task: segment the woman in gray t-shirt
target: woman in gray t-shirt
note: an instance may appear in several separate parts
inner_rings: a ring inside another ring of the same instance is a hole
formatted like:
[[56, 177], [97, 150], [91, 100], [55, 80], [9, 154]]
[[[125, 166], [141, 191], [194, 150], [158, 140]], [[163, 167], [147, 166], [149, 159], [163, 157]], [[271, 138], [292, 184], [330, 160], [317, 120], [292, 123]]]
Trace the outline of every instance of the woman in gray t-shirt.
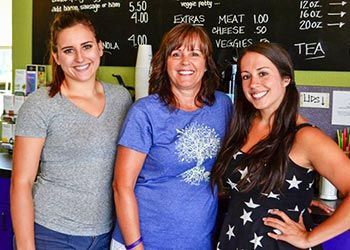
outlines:
[[67, 249], [71, 247], [75, 249], [109, 249], [110, 234], [113, 224], [113, 213], [112, 180], [117, 138], [120, 125], [131, 102], [130, 96], [125, 88], [100, 82], [95, 78], [103, 51], [103, 47], [89, 18], [83, 13], [76, 11], [69, 11], [58, 14], [52, 24], [50, 45], [52, 69], [52, 83], [46, 88], [42, 88], [30, 95], [19, 111], [16, 128], [13, 174], [11, 190], [11, 209], [17, 247], [21, 249]]

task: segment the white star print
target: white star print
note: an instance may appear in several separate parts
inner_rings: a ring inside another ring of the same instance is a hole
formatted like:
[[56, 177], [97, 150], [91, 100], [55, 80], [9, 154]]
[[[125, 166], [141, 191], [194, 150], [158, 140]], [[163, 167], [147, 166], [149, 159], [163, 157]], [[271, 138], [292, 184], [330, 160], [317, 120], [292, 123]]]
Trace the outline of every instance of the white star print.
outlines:
[[245, 202], [246, 205], [250, 208], [256, 208], [260, 206], [259, 204], [255, 204], [252, 199], [251, 197], [249, 201], [250, 202]]
[[242, 179], [247, 175], [248, 171], [248, 167], [245, 167], [244, 170], [238, 170], [241, 174], [241, 178], [239, 179]]
[[228, 235], [230, 241], [231, 239], [231, 237], [235, 237], [235, 233], [234, 235], [233, 231], [235, 227], [236, 226], [232, 226], [232, 228], [229, 224], [228, 226], [229, 228], [227, 232], [226, 231], [226, 235]]
[[269, 194], [263, 193], [261, 194], [268, 197], [267, 198], [281, 199], [279, 198], [280, 194], [276, 194], [271, 191]]
[[314, 183], [314, 179], [310, 184], [309, 182], [309, 189], [311, 189]]
[[237, 184], [233, 182], [228, 178], [226, 182], [228, 184], [231, 186], [231, 189], [234, 189], [238, 191], [238, 190], [237, 186], [236, 188]]
[[255, 250], [258, 246], [262, 247], [261, 241], [263, 237], [264, 236], [257, 236], [256, 232], [255, 234], [254, 232], [254, 239], [250, 241], [250, 242], [254, 244], [254, 248]]
[[297, 180], [295, 175], [294, 174], [292, 180], [285, 180], [291, 185], [287, 188], [290, 189], [294, 188], [293, 187], [297, 189], [299, 189], [299, 185], [302, 181]]
[[296, 205], [294, 209], [288, 209], [288, 211], [300, 212], [298, 211], [300, 211], [297, 205]]
[[245, 208], [244, 210], [243, 208], [243, 214], [240, 218], [243, 220], [243, 224], [244, 226], [247, 221], [253, 222], [252, 221], [252, 219], [250, 217], [252, 213], [253, 212], [246, 212]]
[[234, 160], [236, 160], [237, 156], [243, 154], [243, 153], [239, 151], [233, 155]]
[[219, 246], [220, 248], [220, 242], [217, 243], [217, 248], [215, 249], [220, 250]]

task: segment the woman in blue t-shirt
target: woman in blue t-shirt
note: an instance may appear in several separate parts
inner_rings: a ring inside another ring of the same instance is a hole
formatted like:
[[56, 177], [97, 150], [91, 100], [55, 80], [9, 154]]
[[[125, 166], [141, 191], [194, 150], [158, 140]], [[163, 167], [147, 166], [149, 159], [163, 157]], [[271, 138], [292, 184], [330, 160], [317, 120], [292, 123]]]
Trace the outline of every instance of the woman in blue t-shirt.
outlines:
[[210, 189], [209, 176], [231, 115], [232, 101], [223, 93], [216, 91], [219, 81], [219, 76], [212, 56], [213, 52], [210, 40], [203, 28], [185, 24], [180, 24], [171, 29], [163, 38], [160, 48], [153, 58], [149, 89], [150, 95], [137, 101], [129, 111], [121, 132], [115, 166], [114, 195], [118, 222], [113, 234], [111, 249], [211, 249], [213, 232], [217, 213], [217, 194]]

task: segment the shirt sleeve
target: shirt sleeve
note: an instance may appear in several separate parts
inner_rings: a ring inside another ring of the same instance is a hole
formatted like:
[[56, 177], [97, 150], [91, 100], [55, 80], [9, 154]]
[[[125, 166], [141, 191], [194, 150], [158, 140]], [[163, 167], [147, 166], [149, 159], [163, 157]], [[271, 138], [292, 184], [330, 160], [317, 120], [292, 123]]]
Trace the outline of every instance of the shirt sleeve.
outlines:
[[42, 138], [46, 138], [47, 132], [47, 115], [44, 110], [44, 105], [37, 94], [34, 96], [29, 96], [28, 98], [21, 107], [17, 116], [15, 134], [17, 136], [31, 137]]
[[132, 106], [127, 115], [122, 128], [119, 139], [118, 144], [123, 146], [143, 153], [148, 154], [153, 142], [152, 128], [149, 116], [146, 109], [137, 105], [137, 102], [136, 105]]

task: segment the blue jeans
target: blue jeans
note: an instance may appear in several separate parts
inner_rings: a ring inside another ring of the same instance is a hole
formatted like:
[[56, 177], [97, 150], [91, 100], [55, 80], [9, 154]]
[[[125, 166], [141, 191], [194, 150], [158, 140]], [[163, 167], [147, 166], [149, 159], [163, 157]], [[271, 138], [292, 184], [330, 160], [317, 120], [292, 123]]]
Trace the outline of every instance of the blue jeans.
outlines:
[[104, 234], [96, 236], [78, 236], [65, 234], [54, 231], [35, 223], [34, 227], [35, 241], [36, 250], [96, 250], [100, 250], [109, 249], [110, 245], [111, 237], [111, 232]]

